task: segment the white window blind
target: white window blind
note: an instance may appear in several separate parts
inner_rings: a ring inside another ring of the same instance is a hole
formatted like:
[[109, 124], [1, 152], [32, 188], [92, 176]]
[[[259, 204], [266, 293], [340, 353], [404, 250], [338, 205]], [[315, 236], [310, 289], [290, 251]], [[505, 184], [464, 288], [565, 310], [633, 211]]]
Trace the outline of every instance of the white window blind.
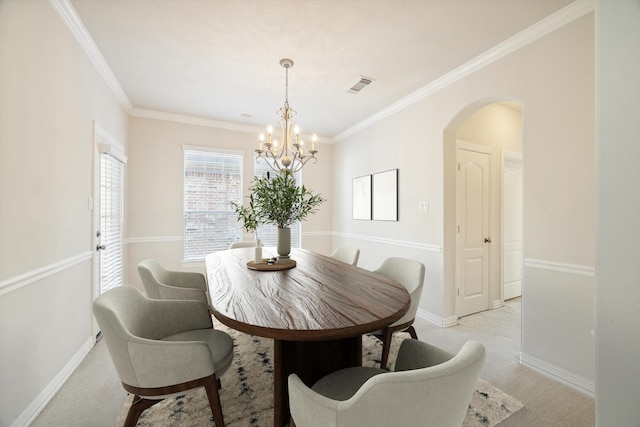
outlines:
[[[277, 226], [273, 225], [260, 225], [257, 230], [258, 236], [264, 246], [277, 246]], [[291, 225], [291, 247], [297, 248], [301, 247], [301, 223], [298, 221]], [[255, 161], [254, 175], [258, 177], [265, 177], [268, 171], [273, 175], [274, 173], [266, 163], [262, 160]], [[299, 171], [294, 174], [297, 186], [301, 184], [301, 171]]]
[[202, 261], [207, 254], [219, 250], [227, 249], [232, 242], [242, 239], [242, 225], [238, 220], [230, 202], [242, 203], [242, 166], [243, 154], [211, 151], [199, 151], [185, 148], [184, 153], [184, 261]]
[[123, 189], [123, 163], [110, 155], [102, 153], [100, 157], [101, 164], [100, 173], [100, 244], [105, 246], [105, 250], [100, 251], [100, 292], [103, 293], [110, 289], [123, 284], [123, 232], [122, 227], [124, 216]]

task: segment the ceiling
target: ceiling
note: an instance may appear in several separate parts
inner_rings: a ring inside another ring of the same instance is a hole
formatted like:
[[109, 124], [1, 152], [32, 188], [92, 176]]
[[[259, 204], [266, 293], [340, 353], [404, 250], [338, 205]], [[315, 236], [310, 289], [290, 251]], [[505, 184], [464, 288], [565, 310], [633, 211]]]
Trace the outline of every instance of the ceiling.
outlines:
[[[290, 58], [296, 63], [289, 71], [289, 103], [298, 113], [296, 120], [303, 132], [331, 138], [384, 109], [567, 5], [570, 0], [142, 0], [69, 0], [120, 84], [134, 108], [171, 113], [259, 127], [278, 123], [276, 112], [285, 101], [285, 69], [278, 64], [281, 58]], [[356, 95], [346, 92], [363, 75], [375, 81]]]

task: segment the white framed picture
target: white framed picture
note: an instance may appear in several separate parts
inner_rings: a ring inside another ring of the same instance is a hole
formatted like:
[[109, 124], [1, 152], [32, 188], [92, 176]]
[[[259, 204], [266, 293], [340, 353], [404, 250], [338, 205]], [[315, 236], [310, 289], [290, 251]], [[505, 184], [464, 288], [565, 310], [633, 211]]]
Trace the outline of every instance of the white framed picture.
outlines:
[[371, 220], [371, 175], [358, 177], [353, 179], [352, 190], [352, 200], [353, 205], [352, 209], [353, 215], [353, 219], [360, 220]]
[[372, 204], [373, 206], [373, 219], [385, 221], [398, 221], [398, 169], [393, 169], [388, 171], [377, 173], [372, 176], [373, 198]]

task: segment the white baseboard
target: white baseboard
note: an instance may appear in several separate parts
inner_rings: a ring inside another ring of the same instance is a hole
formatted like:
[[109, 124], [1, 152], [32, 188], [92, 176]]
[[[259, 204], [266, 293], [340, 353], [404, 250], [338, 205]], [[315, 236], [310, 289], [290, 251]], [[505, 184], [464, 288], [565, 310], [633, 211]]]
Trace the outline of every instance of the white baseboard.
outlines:
[[442, 317], [429, 312], [426, 310], [418, 308], [417, 317], [443, 328], [454, 326], [458, 324], [458, 316], [452, 316], [445, 318]]
[[587, 379], [531, 356], [521, 353], [520, 356], [520, 363], [524, 366], [536, 371], [550, 378], [566, 385], [593, 398], [595, 397], [595, 384]]
[[91, 336], [81, 347], [71, 359], [64, 367], [20, 415], [11, 425], [11, 427], [25, 427], [30, 425], [42, 411], [69, 378], [93, 347], [95, 339]]

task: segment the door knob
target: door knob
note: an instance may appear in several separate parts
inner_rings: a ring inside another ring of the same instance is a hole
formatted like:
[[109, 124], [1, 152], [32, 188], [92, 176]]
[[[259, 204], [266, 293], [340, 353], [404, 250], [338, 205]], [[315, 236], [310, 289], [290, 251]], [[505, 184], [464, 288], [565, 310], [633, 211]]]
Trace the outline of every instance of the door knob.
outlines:
[[491, 238], [487, 238], [489, 237], [485, 238], [484, 237], [484, 242], [487, 243], [491, 243]]
[[96, 250], [98, 251], [106, 249], [106, 246], [104, 245], [97, 245]]

